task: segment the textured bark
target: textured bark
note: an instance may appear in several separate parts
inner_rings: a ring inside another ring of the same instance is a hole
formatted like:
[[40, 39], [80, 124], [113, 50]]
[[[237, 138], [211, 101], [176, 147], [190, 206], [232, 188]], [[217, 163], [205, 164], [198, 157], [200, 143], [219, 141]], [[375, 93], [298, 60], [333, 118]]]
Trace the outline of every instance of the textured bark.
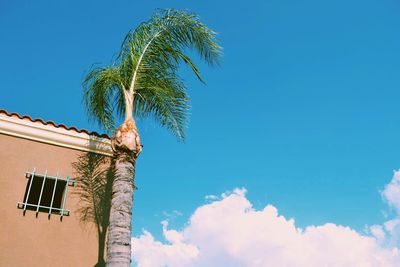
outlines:
[[138, 156], [141, 151], [140, 139], [138, 133], [134, 120], [129, 117], [116, 132], [111, 141], [116, 160], [115, 165], [115, 177], [113, 183], [109, 227], [108, 231], [107, 252], [107, 266], [114, 267], [129, 267], [131, 262], [131, 226], [134, 188], [135, 163]]

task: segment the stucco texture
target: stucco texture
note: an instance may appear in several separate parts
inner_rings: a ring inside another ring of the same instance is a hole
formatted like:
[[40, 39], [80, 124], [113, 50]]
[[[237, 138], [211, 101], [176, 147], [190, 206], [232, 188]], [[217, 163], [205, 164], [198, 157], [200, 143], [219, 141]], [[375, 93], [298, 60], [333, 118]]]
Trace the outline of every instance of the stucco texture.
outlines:
[[35, 211], [27, 210], [24, 217], [22, 210], [16, 207], [17, 201], [22, 203], [28, 180], [24, 174], [36, 168], [37, 172], [43, 173], [47, 170], [49, 175], [55, 176], [58, 171], [60, 177], [73, 176], [74, 172], [71, 163], [76, 161], [79, 151], [24, 139], [0, 134], [0, 266], [83, 266], [94, 266], [97, 261], [97, 235], [94, 225], [84, 225], [79, 222], [79, 215], [76, 210], [79, 199], [74, 193], [74, 187], [69, 187], [66, 204], [66, 208], [71, 210], [70, 216], [65, 216], [61, 222], [59, 215], [53, 214], [49, 219], [47, 213], [39, 212], [38, 218]]

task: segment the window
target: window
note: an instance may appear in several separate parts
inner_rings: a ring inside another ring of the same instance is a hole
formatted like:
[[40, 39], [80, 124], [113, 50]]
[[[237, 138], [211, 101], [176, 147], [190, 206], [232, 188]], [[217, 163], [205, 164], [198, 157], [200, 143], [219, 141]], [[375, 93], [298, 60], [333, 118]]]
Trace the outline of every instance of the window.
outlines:
[[36, 173], [35, 170], [32, 172], [26, 172], [26, 178], [28, 179], [23, 202], [18, 202], [17, 207], [24, 210], [24, 216], [27, 209], [36, 211], [36, 215], [37, 217], [39, 212], [46, 212], [50, 218], [51, 214], [60, 214], [62, 219], [63, 216], [69, 216], [70, 211], [66, 209], [66, 201], [69, 186], [75, 186], [75, 180], [68, 177], [65, 179], [61, 177], [47, 175], [47, 171], [43, 174]]

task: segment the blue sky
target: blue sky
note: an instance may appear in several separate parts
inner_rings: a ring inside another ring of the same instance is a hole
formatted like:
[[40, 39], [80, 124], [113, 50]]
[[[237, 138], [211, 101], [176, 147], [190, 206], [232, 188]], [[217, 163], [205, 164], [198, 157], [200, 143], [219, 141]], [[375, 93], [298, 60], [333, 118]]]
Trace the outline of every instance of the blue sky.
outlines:
[[346, 225], [361, 231], [366, 225], [381, 224], [386, 220], [385, 214], [390, 212], [379, 193], [392, 178], [393, 170], [400, 168], [400, 111], [399, 107], [400, 91], [400, 4], [395, 0], [300, 1], [279, 0], [257, 1], [136, 1], [70, 1], [66, 2], [42, 1], [8, 1], [0, 0], [0, 64], [1, 90], [0, 107], [15, 112], [93, 130], [99, 130], [97, 126], [88, 122], [82, 101], [81, 81], [85, 73], [93, 63], [109, 64], [116, 53], [126, 32], [150, 17], [156, 8], [171, 7], [197, 12], [204, 23], [219, 33], [218, 37], [225, 51], [220, 68], [211, 68], [199, 63], [207, 85], [202, 85], [186, 69], [182, 69], [182, 76], [186, 80], [192, 100], [191, 119], [185, 143], [178, 143], [173, 136], [150, 121], [140, 121], [139, 128], [145, 148], [138, 162], [136, 179], [139, 190], [135, 193], [134, 232], [137, 236], [144, 227], [157, 236], [161, 235], [160, 221], [176, 210], [183, 214], [170, 219], [170, 225], [181, 228], [196, 208], [204, 203], [204, 196], [243, 187], [247, 189], [247, 198], [259, 209], [269, 203], [279, 208], [279, 212], [290, 218], [295, 218], [298, 226], [317, 225], [329, 222]]

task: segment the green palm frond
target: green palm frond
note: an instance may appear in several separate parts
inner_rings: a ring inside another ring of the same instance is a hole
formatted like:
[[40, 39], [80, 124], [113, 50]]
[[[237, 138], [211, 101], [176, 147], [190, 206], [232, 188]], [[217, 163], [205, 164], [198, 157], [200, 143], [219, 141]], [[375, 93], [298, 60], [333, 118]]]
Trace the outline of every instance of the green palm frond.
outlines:
[[112, 67], [104, 68], [94, 67], [88, 73], [83, 83], [84, 91], [84, 100], [88, 110], [89, 118], [97, 122], [107, 130], [111, 131], [115, 128], [115, 124], [113, 114], [114, 101], [118, 98], [121, 93], [121, 79], [119, 67]]
[[118, 59], [114, 67], [102, 69], [93, 69], [88, 75], [84, 82], [85, 90], [84, 98], [91, 117], [107, 128], [114, 127], [112, 114], [114, 109], [122, 116], [127, 104], [126, 93], [132, 97], [131, 108], [126, 110], [133, 110], [133, 114], [125, 114], [126, 119], [129, 116], [142, 117], [154, 117], [161, 125], [166, 127], [180, 139], [184, 139], [184, 132], [187, 121], [187, 115], [189, 107], [189, 100], [185, 86], [178, 74], [178, 68], [182, 63], [187, 65], [201, 82], [204, 82], [197, 67], [194, 62], [186, 53], [188, 49], [198, 53], [201, 59], [210, 65], [218, 64], [221, 54], [221, 49], [216, 39], [216, 33], [203, 24], [196, 14], [178, 10], [169, 9], [160, 10], [148, 21], [139, 25], [134, 31], [130, 31], [126, 36], [122, 44]]
[[184, 132], [187, 120], [187, 113], [189, 106], [186, 89], [177, 72], [180, 63], [185, 63], [191, 68], [199, 80], [203, 82], [199, 70], [190, 58], [184, 53], [186, 48], [192, 49], [198, 53], [207, 63], [212, 64], [218, 63], [221, 47], [216, 43], [215, 33], [203, 24], [195, 14], [174, 10], [161, 10], [149, 21], [140, 25], [134, 32], [130, 33], [132, 37], [127, 37], [123, 46], [121, 57], [131, 60], [136, 68], [130, 84], [130, 89], [134, 91], [135, 96], [134, 107], [135, 116], [143, 117], [151, 115], [175, 134], [180, 139], [184, 139]]
[[187, 112], [189, 108], [189, 100], [183, 82], [176, 76], [172, 75], [160, 77], [156, 75], [149, 75], [145, 78], [143, 77], [136, 92], [134, 104], [134, 114], [139, 118], [151, 115], [163, 126], [165, 126], [175, 134], [180, 140], [184, 139], [184, 132], [187, 120]]

